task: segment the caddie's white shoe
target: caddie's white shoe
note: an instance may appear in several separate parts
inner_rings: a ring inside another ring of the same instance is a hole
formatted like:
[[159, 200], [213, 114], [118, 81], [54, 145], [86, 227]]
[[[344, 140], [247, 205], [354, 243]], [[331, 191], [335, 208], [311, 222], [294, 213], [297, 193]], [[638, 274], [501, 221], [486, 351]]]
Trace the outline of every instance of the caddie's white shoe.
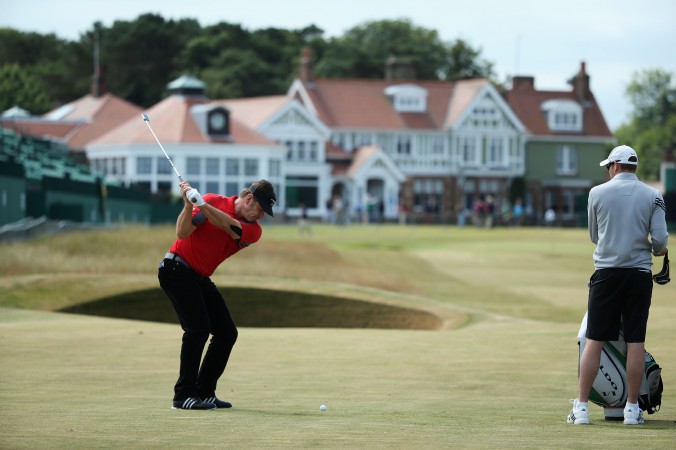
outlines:
[[581, 407], [578, 403], [578, 399], [570, 400], [573, 404], [573, 408], [567, 418], [568, 423], [577, 425], [584, 424], [589, 424], [589, 419], [588, 412], [586, 407]]
[[644, 423], [643, 412], [639, 407], [625, 407], [624, 412], [624, 425], [636, 425]]

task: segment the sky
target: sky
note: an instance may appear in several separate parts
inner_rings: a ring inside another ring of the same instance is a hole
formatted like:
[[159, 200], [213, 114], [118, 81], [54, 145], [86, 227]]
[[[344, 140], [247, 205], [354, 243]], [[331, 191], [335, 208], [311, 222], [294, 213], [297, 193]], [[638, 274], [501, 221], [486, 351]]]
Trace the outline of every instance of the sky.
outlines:
[[96, 22], [110, 27], [115, 20], [133, 20], [145, 13], [157, 13], [168, 19], [195, 18], [203, 27], [221, 22], [236, 23], [251, 31], [271, 27], [294, 30], [313, 24], [324, 30], [326, 38], [340, 36], [353, 27], [372, 21], [408, 19], [416, 26], [436, 31], [442, 41], [450, 43], [461, 38], [472, 47], [480, 50], [482, 58], [493, 63], [498, 80], [503, 81], [514, 75], [534, 76], [537, 90], [569, 90], [568, 80], [579, 71], [581, 61], [585, 62], [592, 90], [612, 131], [627, 121], [632, 108], [625, 94], [626, 87], [635, 75], [647, 69], [660, 69], [676, 75], [676, 0], [567, 0], [563, 1], [519, 0], [339, 0], [248, 0], [242, 1], [220, 0], [51, 0], [0, 0], [0, 26], [44, 34], [53, 33], [63, 39], [76, 40]]

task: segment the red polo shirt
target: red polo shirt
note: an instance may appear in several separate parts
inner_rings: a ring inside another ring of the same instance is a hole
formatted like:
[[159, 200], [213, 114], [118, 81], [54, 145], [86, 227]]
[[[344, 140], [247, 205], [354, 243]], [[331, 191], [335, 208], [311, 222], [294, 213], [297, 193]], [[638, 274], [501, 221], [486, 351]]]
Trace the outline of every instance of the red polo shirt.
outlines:
[[[246, 222], [238, 218], [235, 212], [234, 205], [237, 196], [226, 197], [215, 194], [204, 194], [203, 199], [212, 206], [224, 212], [233, 218], [239, 220], [242, 226], [242, 237], [238, 240], [234, 239], [224, 231], [214, 226], [207, 220], [201, 224], [185, 239], [177, 239], [171, 247], [170, 252], [177, 254], [186, 261], [195, 272], [203, 276], [211, 276], [219, 265], [226, 259], [247, 246], [258, 241], [262, 234], [262, 230], [257, 221], [251, 222]], [[192, 213], [193, 218], [199, 213], [199, 208], [194, 207]]]

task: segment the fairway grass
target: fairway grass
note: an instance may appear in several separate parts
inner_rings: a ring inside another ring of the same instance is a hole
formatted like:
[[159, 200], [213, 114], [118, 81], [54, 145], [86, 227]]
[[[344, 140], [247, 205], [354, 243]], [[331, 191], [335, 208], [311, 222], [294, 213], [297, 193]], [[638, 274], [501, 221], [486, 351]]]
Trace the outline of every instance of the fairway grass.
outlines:
[[[564, 420], [569, 410], [568, 398], [574, 394], [577, 362], [575, 337], [568, 325], [533, 322], [484, 321], [451, 331], [366, 330], [243, 328], [229, 367], [220, 384], [219, 395], [233, 402], [233, 410], [205, 411], [178, 411], [170, 409], [171, 389], [175, 380], [180, 329], [167, 324], [8, 309], [0, 309], [0, 343], [2, 363], [0, 448], [308, 448], [312, 447], [345, 448], [607, 448], [609, 442], [619, 448], [669, 448], [674, 445], [675, 422], [674, 371], [665, 370], [664, 408], [640, 427], [628, 428], [619, 423], [604, 422], [601, 407], [591, 408], [592, 426], [569, 426]], [[667, 367], [673, 367], [673, 353], [666, 344], [655, 349]], [[319, 410], [321, 403], [328, 406], [326, 413]]]
[[603, 408], [591, 405], [591, 426], [571, 426], [565, 422], [577, 384], [577, 332], [584, 310], [593, 249], [585, 230], [531, 229], [478, 230], [473, 228], [372, 226], [344, 228], [315, 225], [312, 237], [300, 236], [294, 226], [268, 226], [262, 242], [225, 263], [213, 277], [219, 287], [248, 287], [326, 295], [417, 310], [437, 316], [444, 324], [439, 330], [240, 327], [239, 338], [217, 393], [234, 404], [232, 411], [171, 411], [172, 388], [177, 376], [181, 329], [174, 324], [69, 314], [56, 311], [96, 300], [157, 287], [156, 266], [173, 237], [170, 227], [114, 232], [65, 235], [0, 247], [0, 426], [0, 449], [89, 448], [462, 448], [673, 448], [676, 441], [676, 328], [675, 285], [655, 286], [646, 346], [663, 368], [664, 391], [662, 409], [637, 428], [603, 420]]

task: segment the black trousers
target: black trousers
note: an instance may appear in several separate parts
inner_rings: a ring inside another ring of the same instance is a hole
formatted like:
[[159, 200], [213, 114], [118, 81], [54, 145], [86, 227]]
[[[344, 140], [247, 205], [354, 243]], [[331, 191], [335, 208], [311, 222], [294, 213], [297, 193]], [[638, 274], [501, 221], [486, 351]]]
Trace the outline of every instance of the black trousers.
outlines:
[[[218, 380], [224, 371], [237, 338], [238, 332], [223, 298], [221, 294], [209, 277], [203, 277], [197, 274], [188, 267], [174, 260], [165, 259], [160, 265], [158, 275], [160, 285], [172, 303], [184, 332], [181, 345], [179, 377], [174, 387], [174, 401], [181, 400], [194, 396], [202, 398], [214, 396]], [[203, 360], [202, 355], [210, 334], [212, 337]]]

